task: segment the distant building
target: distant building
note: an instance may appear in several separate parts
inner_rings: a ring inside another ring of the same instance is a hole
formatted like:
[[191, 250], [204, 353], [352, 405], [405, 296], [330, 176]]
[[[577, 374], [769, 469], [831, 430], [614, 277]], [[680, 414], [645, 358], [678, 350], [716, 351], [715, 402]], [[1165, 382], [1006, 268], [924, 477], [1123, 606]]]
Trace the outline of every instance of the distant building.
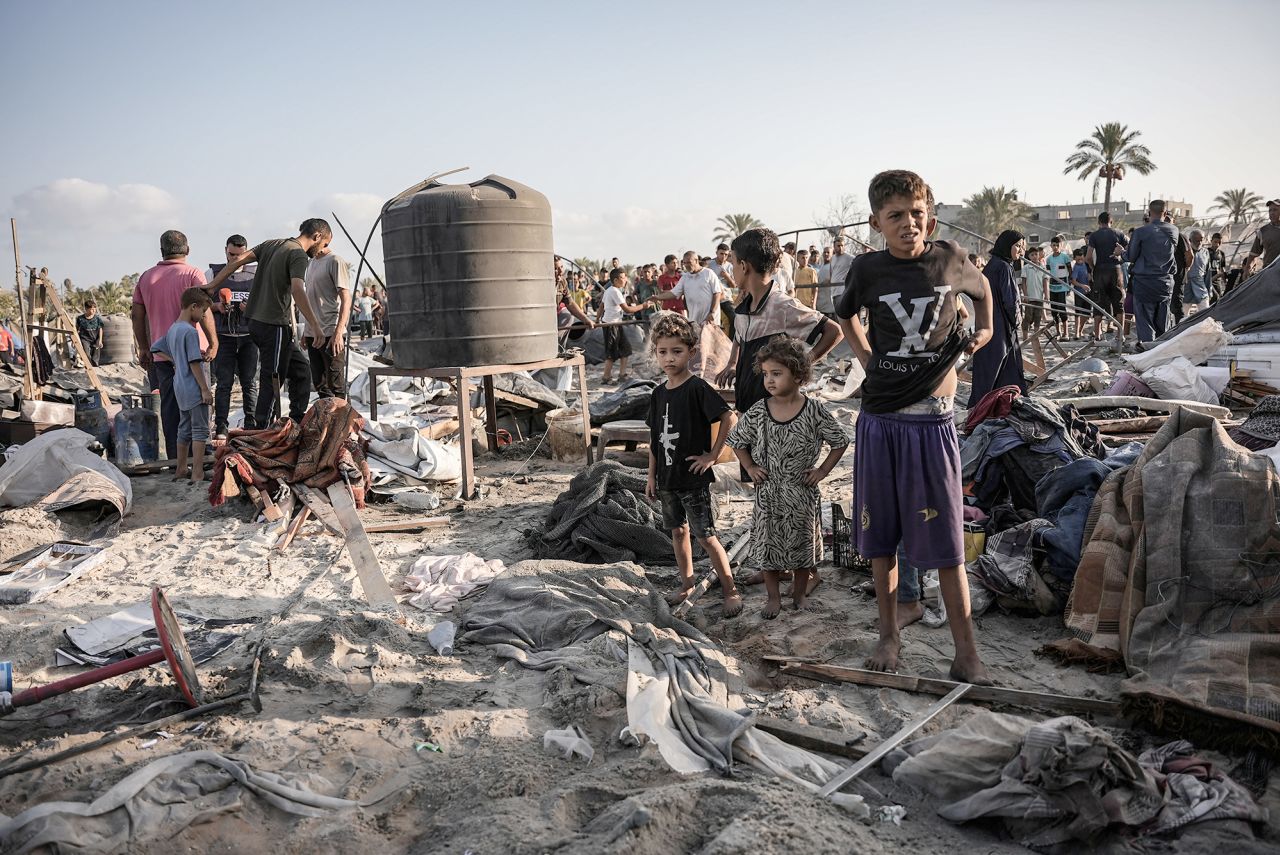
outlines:
[[[1071, 246], [1081, 245], [1085, 232], [1096, 230], [1098, 217], [1103, 211], [1103, 202], [1089, 203], [1031, 206], [1026, 217], [1014, 226], [1026, 235], [1029, 245], [1046, 244], [1056, 235], [1063, 235]], [[1109, 208], [1114, 228], [1125, 228], [1141, 225], [1146, 205], [1134, 209], [1127, 201], [1113, 200]], [[957, 241], [974, 252], [984, 252], [991, 245], [943, 224], [939, 225], [937, 238]], [[936, 207], [938, 219], [942, 223], [957, 223], [965, 207], [961, 205], [940, 203]], [[1191, 204], [1180, 200], [1167, 200], [1169, 210], [1176, 219], [1193, 217]]]

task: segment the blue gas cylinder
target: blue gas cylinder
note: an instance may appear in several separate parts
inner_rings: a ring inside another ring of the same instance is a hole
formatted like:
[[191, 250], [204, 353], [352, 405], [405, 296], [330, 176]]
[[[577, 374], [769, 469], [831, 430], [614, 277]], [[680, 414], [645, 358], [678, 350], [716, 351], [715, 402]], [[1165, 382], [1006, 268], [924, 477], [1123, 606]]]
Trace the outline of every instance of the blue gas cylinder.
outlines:
[[159, 459], [159, 432], [160, 420], [159, 415], [148, 408], [138, 406], [136, 399], [131, 396], [125, 396], [122, 400], [122, 408], [114, 420], [114, 431], [116, 455], [117, 462], [123, 465], [137, 465]]
[[96, 391], [77, 392], [75, 402], [75, 427], [94, 437], [105, 449], [110, 449], [112, 440], [112, 422], [103, 406], [100, 393]]

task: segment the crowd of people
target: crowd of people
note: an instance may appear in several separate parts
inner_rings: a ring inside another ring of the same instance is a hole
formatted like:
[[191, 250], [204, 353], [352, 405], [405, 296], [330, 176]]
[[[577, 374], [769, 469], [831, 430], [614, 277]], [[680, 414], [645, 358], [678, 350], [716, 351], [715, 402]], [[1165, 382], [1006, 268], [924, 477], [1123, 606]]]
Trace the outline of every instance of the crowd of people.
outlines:
[[[266, 240], [251, 247], [243, 235], [231, 234], [224, 246], [223, 259], [203, 270], [189, 263], [190, 246], [184, 233], [171, 229], [160, 236], [160, 262], [142, 274], [132, 294], [132, 327], [141, 363], [147, 369], [149, 385], [160, 394], [162, 432], [168, 457], [178, 460], [179, 475], [202, 481], [203, 448], [210, 438], [226, 439], [234, 386], [239, 382], [245, 429], [267, 427], [280, 413], [280, 384], [287, 386], [290, 418], [300, 422], [313, 391], [321, 397], [346, 397], [346, 350], [352, 329], [369, 338], [385, 323], [386, 295], [367, 285], [355, 293], [348, 263], [331, 250], [332, 231], [325, 219], [304, 220], [296, 237]], [[91, 300], [77, 322], [77, 330], [95, 364], [101, 341], [101, 324]]]

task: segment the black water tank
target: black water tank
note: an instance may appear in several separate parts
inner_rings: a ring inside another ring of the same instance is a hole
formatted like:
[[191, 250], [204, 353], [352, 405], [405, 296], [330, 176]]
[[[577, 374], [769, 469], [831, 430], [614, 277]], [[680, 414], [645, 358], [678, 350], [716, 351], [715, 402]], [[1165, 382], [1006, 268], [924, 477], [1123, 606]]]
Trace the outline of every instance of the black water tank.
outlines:
[[130, 316], [114, 315], [103, 316], [103, 347], [100, 354], [99, 364], [131, 363], [136, 361], [134, 357], [134, 336]]
[[516, 182], [493, 175], [471, 184], [446, 185], [434, 182], [422, 190], [387, 207], [381, 224], [388, 296], [388, 320], [396, 367], [431, 368], [531, 362], [555, 357], [558, 351], [551, 208], [545, 196]]

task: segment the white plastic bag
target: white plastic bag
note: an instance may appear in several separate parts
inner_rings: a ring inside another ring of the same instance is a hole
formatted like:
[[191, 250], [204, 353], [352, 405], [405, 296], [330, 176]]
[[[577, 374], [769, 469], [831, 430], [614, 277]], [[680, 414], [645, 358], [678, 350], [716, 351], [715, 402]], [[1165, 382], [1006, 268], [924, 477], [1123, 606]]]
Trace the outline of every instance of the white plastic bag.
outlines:
[[582, 757], [589, 763], [594, 755], [594, 750], [580, 729], [575, 725], [569, 729], [561, 730], [548, 730], [544, 736], [544, 750], [548, 753], [557, 754], [567, 760], [571, 759], [575, 754]]
[[1211, 318], [1193, 326], [1175, 337], [1147, 351], [1122, 357], [1138, 372], [1143, 372], [1181, 357], [1189, 360], [1193, 366], [1202, 363], [1224, 346], [1231, 343], [1232, 337], [1217, 320]]
[[1167, 362], [1145, 371], [1139, 376], [1162, 400], [1189, 400], [1207, 404], [1218, 404], [1219, 396], [1201, 378], [1194, 364], [1184, 357], [1179, 356]]

